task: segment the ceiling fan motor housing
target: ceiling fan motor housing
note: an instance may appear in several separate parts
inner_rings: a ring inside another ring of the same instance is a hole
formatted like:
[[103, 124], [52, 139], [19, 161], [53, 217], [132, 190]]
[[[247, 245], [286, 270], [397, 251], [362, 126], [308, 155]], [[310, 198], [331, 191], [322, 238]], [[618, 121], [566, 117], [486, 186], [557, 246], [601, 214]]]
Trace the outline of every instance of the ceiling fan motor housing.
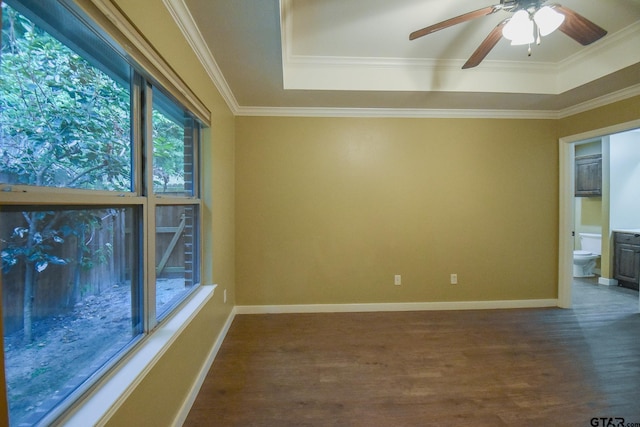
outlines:
[[514, 12], [520, 10], [527, 10], [531, 13], [541, 7], [545, 0], [501, 0], [500, 4], [503, 10], [510, 12]]
[[517, 6], [518, 2], [518, 0], [501, 0], [500, 2], [500, 6], [501, 4], [503, 10], [505, 10], [509, 11], [513, 9]]

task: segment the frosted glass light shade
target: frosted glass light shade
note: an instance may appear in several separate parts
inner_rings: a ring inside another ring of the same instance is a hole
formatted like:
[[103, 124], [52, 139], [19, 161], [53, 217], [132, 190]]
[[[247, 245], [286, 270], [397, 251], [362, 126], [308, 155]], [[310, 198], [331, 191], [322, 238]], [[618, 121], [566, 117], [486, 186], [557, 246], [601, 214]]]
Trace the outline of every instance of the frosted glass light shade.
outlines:
[[534, 15], [534, 19], [539, 29], [541, 36], [545, 36], [551, 33], [557, 29], [563, 22], [565, 18], [564, 14], [559, 13], [552, 8], [548, 6], [544, 6], [537, 11]]
[[535, 39], [534, 34], [534, 23], [530, 18], [529, 13], [525, 10], [518, 10], [503, 28], [503, 36], [509, 40], [510, 40], [512, 45], [528, 44], [533, 43]]

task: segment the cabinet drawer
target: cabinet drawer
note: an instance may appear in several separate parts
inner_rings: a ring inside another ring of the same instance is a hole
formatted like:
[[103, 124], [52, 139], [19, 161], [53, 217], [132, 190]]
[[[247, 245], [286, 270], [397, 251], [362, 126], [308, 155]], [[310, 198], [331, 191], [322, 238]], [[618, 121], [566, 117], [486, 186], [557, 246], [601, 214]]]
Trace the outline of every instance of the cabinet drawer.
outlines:
[[615, 233], [615, 242], [618, 243], [623, 243], [635, 245], [640, 245], [640, 234], [624, 233]]

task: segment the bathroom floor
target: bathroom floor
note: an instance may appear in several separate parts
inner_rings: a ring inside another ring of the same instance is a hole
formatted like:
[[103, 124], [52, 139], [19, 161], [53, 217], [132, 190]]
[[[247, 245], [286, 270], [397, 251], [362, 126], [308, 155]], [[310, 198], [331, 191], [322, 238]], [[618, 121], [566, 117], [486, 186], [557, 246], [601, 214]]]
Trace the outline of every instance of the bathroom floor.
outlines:
[[572, 296], [573, 308], [580, 311], [606, 311], [629, 312], [639, 312], [639, 291], [617, 286], [598, 285], [598, 276], [590, 278], [573, 278]]

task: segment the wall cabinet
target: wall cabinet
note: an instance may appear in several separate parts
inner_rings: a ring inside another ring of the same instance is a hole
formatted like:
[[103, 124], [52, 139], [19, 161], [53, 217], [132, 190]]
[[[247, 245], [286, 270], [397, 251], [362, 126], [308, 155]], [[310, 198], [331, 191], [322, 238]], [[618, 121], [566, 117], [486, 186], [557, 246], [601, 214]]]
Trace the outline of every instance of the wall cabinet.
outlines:
[[615, 266], [614, 277], [619, 281], [620, 285], [626, 287], [637, 290], [639, 289], [640, 279], [640, 234], [615, 232], [614, 235], [614, 248]]
[[588, 155], [575, 157], [575, 197], [585, 197], [602, 196], [602, 156], [599, 154], [595, 155]]

